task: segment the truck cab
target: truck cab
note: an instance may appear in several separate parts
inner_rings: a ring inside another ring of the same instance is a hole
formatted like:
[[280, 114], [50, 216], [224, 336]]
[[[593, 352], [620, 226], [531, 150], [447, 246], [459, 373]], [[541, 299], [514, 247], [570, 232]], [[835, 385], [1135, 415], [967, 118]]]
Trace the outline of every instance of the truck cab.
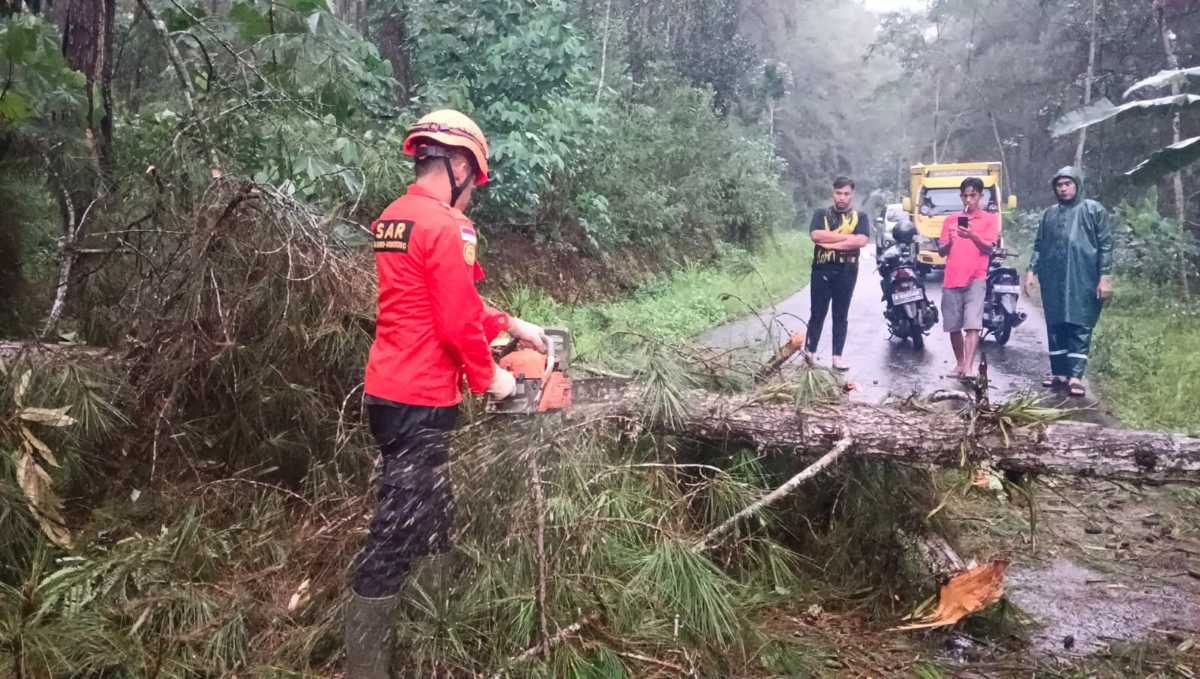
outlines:
[[1003, 205], [1008, 212], [1017, 208], [1017, 197], [1009, 194], [1004, 201], [1001, 162], [974, 162], [921, 165], [911, 167], [911, 194], [903, 199], [903, 207], [911, 216], [918, 233], [918, 265], [923, 272], [944, 268], [946, 259], [940, 255], [938, 243], [945, 217], [961, 210], [960, 184], [967, 177], [978, 177], [985, 187], [980, 205], [985, 210], [1000, 213]]

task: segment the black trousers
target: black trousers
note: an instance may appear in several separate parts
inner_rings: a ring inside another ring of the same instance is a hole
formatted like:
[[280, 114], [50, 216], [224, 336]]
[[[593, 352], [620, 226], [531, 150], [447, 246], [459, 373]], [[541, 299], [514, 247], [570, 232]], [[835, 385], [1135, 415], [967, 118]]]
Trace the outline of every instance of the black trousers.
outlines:
[[1053, 324], [1047, 323], [1047, 331], [1049, 354], [1052, 375], [1056, 376], [1081, 379], [1085, 374], [1089, 357], [1093, 328], [1069, 323]]
[[449, 545], [453, 514], [453, 499], [448, 468], [449, 440], [457, 419], [457, 408], [396, 405], [368, 405], [370, 427], [382, 454], [382, 478], [366, 544], [358, 556], [353, 570], [352, 587], [359, 596], [375, 598], [396, 594], [415, 562], [425, 556], [446, 551]]
[[848, 311], [852, 298], [858, 274], [858, 266], [837, 265], [814, 265], [810, 284], [811, 292], [811, 309], [807, 332], [806, 350], [811, 353], [817, 350], [826, 317], [832, 302], [832, 327], [833, 355], [842, 355], [848, 331]]

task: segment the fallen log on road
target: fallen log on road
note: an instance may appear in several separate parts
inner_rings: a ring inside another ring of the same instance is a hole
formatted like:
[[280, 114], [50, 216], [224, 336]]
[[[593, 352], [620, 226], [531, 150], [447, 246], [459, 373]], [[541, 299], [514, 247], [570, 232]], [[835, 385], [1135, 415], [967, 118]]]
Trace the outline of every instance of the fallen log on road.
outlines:
[[[964, 458], [991, 461], [999, 470], [1043, 474], [1057, 474], [1152, 483], [1200, 483], [1200, 438], [1178, 434], [1125, 430], [1072, 422], [1001, 426], [999, 412], [993, 408], [981, 409], [974, 421], [950, 411], [893, 408], [847, 401], [798, 409], [792, 405], [767, 402], [755, 394], [730, 396], [692, 389], [683, 397], [690, 406], [686, 418], [675, 427], [657, 426], [662, 430], [707, 441], [740, 443], [813, 457], [825, 454], [847, 433], [853, 442], [851, 454], [914, 464], [932, 464], [950, 467], [960, 466]], [[621, 380], [586, 381], [579, 385], [578, 405], [569, 417], [639, 416], [645, 396], [643, 388]]]

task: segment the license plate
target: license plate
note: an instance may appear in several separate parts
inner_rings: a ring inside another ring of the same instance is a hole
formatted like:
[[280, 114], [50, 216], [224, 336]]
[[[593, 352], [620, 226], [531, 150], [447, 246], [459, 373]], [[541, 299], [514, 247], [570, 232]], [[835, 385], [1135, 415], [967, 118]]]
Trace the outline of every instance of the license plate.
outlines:
[[913, 290], [901, 291], [893, 293], [892, 298], [893, 305], [898, 305], [921, 300], [923, 296], [921, 289], [915, 289]]
[[997, 293], [1020, 294], [1020, 285], [993, 285], [993, 291]]

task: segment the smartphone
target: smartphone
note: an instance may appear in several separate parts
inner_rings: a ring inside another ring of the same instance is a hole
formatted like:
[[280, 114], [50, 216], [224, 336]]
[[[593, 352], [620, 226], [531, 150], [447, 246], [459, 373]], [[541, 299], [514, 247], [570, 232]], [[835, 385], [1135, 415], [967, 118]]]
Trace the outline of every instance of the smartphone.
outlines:
[[957, 219], [957, 224], [959, 228], [964, 229], [969, 229], [969, 221], [968, 217], [964, 216], [959, 216]]

